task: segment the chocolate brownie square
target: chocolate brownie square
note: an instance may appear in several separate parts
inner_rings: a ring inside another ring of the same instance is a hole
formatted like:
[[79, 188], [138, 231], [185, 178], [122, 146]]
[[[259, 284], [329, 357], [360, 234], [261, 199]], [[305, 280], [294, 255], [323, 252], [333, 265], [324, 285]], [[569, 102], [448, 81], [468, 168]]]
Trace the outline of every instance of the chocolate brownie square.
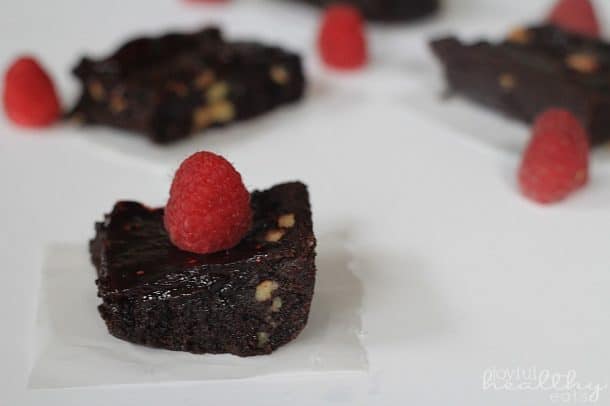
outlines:
[[229, 353], [241, 356], [267, 354], [296, 338], [306, 325], [315, 284], [315, 244], [307, 187], [301, 183], [280, 184], [266, 191], [256, 191], [251, 194], [251, 204], [254, 215], [252, 228], [238, 246], [225, 251], [203, 255], [183, 251], [172, 245], [163, 224], [163, 209], [152, 209], [135, 202], [118, 202], [103, 223], [96, 223], [96, 235], [90, 244], [91, 258], [97, 270], [98, 295], [102, 300], [99, 311], [111, 334], [126, 341], [147, 346], [196, 353]]
[[536, 116], [547, 109], [556, 107], [568, 109], [578, 116], [588, 130], [592, 146], [610, 140], [610, 44], [600, 40], [568, 32], [550, 24], [513, 30], [504, 41], [495, 43], [484, 41], [465, 43], [454, 37], [445, 37], [432, 42], [431, 47], [443, 65], [450, 89], [484, 106], [500, 111], [511, 117], [527, 122], [533, 122]]
[[171, 33], [157, 38], [139, 38], [129, 42], [107, 58], [99, 60], [83, 59], [73, 71], [82, 84], [82, 96], [69, 115], [76, 120], [89, 124], [107, 125], [145, 134], [154, 142], [162, 144], [171, 143], [208, 128], [222, 126], [261, 115], [279, 106], [300, 100], [304, 93], [305, 79], [299, 55], [277, 47], [251, 42], [227, 42], [217, 28], [209, 28], [190, 34]]

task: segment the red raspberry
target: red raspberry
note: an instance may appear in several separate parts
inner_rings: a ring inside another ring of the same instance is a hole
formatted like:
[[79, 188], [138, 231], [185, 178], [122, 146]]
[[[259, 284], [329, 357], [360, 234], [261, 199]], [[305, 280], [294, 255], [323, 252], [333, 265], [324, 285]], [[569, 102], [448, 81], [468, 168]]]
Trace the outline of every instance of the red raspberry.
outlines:
[[231, 248], [238, 244], [250, 228], [252, 213], [250, 205], [250, 195], [243, 183], [240, 175], [225, 158], [206, 151], [193, 154], [183, 162], [177, 171], [171, 186], [170, 195], [165, 211], [164, 224], [172, 242], [182, 250], [203, 254], [215, 252]]
[[323, 60], [328, 65], [340, 69], [356, 69], [366, 64], [367, 58], [367, 47], [364, 29], [364, 25], [362, 17], [358, 9], [348, 5], [335, 5], [327, 8], [324, 16], [319, 35], [318, 42], [319, 51]]
[[591, 37], [600, 37], [600, 26], [596, 16], [595, 10], [590, 0], [560, 0], [553, 9], [549, 17], [550, 22], [568, 31]]
[[40, 127], [50, 125], [60, 117], [60, 103], [51, 78], [32, 57], [21, 57], [12, 64], [6, 74], [3, 98], [6, 114], [16, 124], [29, 127]]
[[551, 109], [542, 114], [537, 118], [533, 131], [533, 135], [523, 157], [518, 176], [521, 189], [524, 195], [540, 203], [551, 203], [561, 200], [577, 189], [583, 186], [588, 182], [589, 154], [589, 143], [586, 131], [576, 117], [568, 111], [559, 109]]

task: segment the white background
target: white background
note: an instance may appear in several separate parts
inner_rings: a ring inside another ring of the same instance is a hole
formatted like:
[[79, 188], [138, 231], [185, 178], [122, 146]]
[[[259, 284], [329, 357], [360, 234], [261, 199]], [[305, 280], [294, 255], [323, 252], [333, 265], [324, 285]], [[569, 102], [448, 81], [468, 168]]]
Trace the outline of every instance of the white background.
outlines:
[[[82, 130], [63, 126], [40, 132], [18, 130], [0, 118], [0, 284], [3, 293], [0, 297], [0, 405], [170, 405], [235, 404], [262, 405], [360, 404], [465, 405], [549, 405], [548, 392], [483, 392], [481, 379], [486, 368], [536, 367], [559, 372], [575, 369], [581, 382], [610, 383], [610, 298], [610, 230], [608, 161], [596, 160], [591, 187], [561, 205], [542, 209], [519, 197], [513, 177], [519, 154], [479, 146], [481, 142], [420, 108], [417, 96], [429, 93], [425, 87], [436, 68], [425, 47], [426, 39], [438, 33], [500, 34], [511, 26], [543, 16], [548, 1], [450, 0], [441, 18], [403, 28], [371, 28], [372, 65], [364, 72], [340, 76], [320, 68], [313, 50], [318, 15], [308, 7], [290, 6], [287, 1], [238, 1], [224, 8], [189, 7], [177, 0], [144, 1], [4, 0], [0, 8], [0, 63], [5, 66], [17, 54], [33, 51], [53, 73], [66, 104], [73, 102], [78, 88], [68, 72], [82, 53], [102, 55], [136, 33], [156, 33], [172, 27], [195, 28], [207, 21], [219, 21], [230, 36], [254, 37], [282, 44], [305, 54], [312, 84], [307, 102], [253, 122], [196, 138], [168, 149], [152, 147], [146, 141], [106, 129]], [[119, 199], [137, 199], [156, 206], [165, 202], [173, 169], [186, 154], [199, 149], [210, 149], [228, 156], [242, 173], [249, 187], [262, 188], [284, 180], [300, 179], [310, 184], [317, 233], [342, 235], [352, 252], [351, 270], [362, 285], [363, 342], [368, 354], [368, 373], [264, 378], [236, 381], [41, 391], [25, 389], [33, 357], [34, 322], [44, 245], [54, 242], [83, 244], [92, 234], [93, 223]], [[500, 120], [498, 125], [517, 136], [528, 128]], [[598, 404], [610, 405], [610, 391], [604, 392]], [[484, 137], [487, 127], [469, 124]]]

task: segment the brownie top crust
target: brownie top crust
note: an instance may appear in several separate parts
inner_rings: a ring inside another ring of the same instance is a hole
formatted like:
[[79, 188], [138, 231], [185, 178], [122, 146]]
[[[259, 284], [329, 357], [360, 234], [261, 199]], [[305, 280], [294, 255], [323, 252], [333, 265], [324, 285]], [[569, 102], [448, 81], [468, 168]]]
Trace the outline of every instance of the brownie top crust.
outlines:
[[[495, 52], [503, 57], [508, 57], [524, 67], [559, 77], [563, 80], [593, 90], [607, 92], [610, 87], [610, 44], [598, 39], [571, 33], [553, 25], [541, 25], [515, 29], [503, 40], [497, 43], [486, 41], [473, 42], [469, 47], [474, 51], [478, 49], [488, 52]], [[432, 48], [441, 58], [446, 57], [448, 53], [454, 54], [465, 45], [454, 37], [447, 37], [432, 42]]]
[[228, 250], [204, 255], [182, 251], [172, 244], [163, 224], [163, 208], [152, 209], [138, 203], [125, 201], [117, 203], [110, 214], [105, 216], [105, 221], [96, 224], [96, 237], [90, 242], [93, 261], [98, 271], [98, 284], [101, 295], [117, 293], [124, 295], [182, 295], [202, 287], [209, 289], [212, 284], [223, 285], [223, 271], [232, 271], [260, 263], [271, 263], [297, 257], [313, 250], [315, 246], [307, 187], [303, 183], [295, 182], [278, 185], [266, 191], [256, 191], [251, 194], [251, 204], [253, 211], [253, 221], [251, 229], [238, 246]]
[[228, 42], [224, 40], [220, 30], [215, 27], [209, 27], [194, 33], [173, 33], [158, 37], [145, 37], [130, 41], [106, 58], [95, 61], [84, 57], [74, 70], [74, 74], [81, 79], [86, 80], [90, 77], [113, 80], [123, 84], [137, 85], [142, 88], [173, 93], [181, 91], [170, 86], [173, 80], [176, 84], [200, 80], [205, 86], [206, 77], [197, 78], [205, 68], [209, 68], [216, 76], [227, 77], [234, 75], [244, 75], [243, 68], [245, 66], [254, 71], [259, 66], [266, 68], [271, 60], [292, 59], [299, 61], [299, 56], [286, 51], [278, 47], [264, 45], [256, 42], [236, 41]]

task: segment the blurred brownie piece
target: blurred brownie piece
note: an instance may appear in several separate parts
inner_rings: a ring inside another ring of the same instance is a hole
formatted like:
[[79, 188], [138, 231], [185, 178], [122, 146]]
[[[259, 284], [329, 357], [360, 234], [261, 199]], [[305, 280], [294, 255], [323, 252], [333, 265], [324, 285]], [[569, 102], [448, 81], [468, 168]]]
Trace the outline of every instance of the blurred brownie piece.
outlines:
[[276, 186], [266, 191], [252, 193], [251, 200], [254, 216], [252, 229], [238, 246], [218, 253], [202, 255], [181, 251], [171, 243], [163, 225], [163, 209], [151, 209], [135, 202], [118, 202], [103, 223], [96, 223], [96, 235], [90, 244], [92, 260], [97, 269], [98, 295], [103, 299], [99, 311], [112, 335], [133, 343], [172, 350], [200, 353], [229, 353], [241, 356], [267, 354], [294, 339], [303, 329], [307, 321], [315, 283], [315, 245], [307, 187], [300, 183], [289, 183]]
[[592, 146], [610, 140], [610, 44], [599, 40], [571, 33], [550, 24], [516, 29], [503, 41], [496, 43], [485, 41], [465, 43], [452, 36], [436, 40], [431, 43], [432, 50], [443, 64], [450, 90], [457, 92], [484, 106], [500, 111], [514, 118], [531, 123], [538, 114], [549, 108], [558, 107], [570, 110], [581, 119], [588, 131]]
[[[398, 22], [412, 20], [428, 16], [437, 11], [439, 7], [439, 0], [344, 0], [339, 3], [350, 4], [360, 9], [364, 17], [370, 20], [384, 22]], [[304, 0], [306, 2], [320, 6], [325, 6], [338, 2], [335, 0]]]
[[99, 60], [83, 59], [73, 71], [82, 83], [82, 96], [69, 115], [87, 124], [103, 124], [146, 134], [156, 143], [170, 143], [205, 129], [255, 117], [282, 105], [302, 99], [305, 82], [300, 56], [280, 48], [251, 42], [226, 42], [217, 28], [208, 28], [192, 34], [170, 34], [157, 38], [141, 38], [130, 41], [109, 57]]

